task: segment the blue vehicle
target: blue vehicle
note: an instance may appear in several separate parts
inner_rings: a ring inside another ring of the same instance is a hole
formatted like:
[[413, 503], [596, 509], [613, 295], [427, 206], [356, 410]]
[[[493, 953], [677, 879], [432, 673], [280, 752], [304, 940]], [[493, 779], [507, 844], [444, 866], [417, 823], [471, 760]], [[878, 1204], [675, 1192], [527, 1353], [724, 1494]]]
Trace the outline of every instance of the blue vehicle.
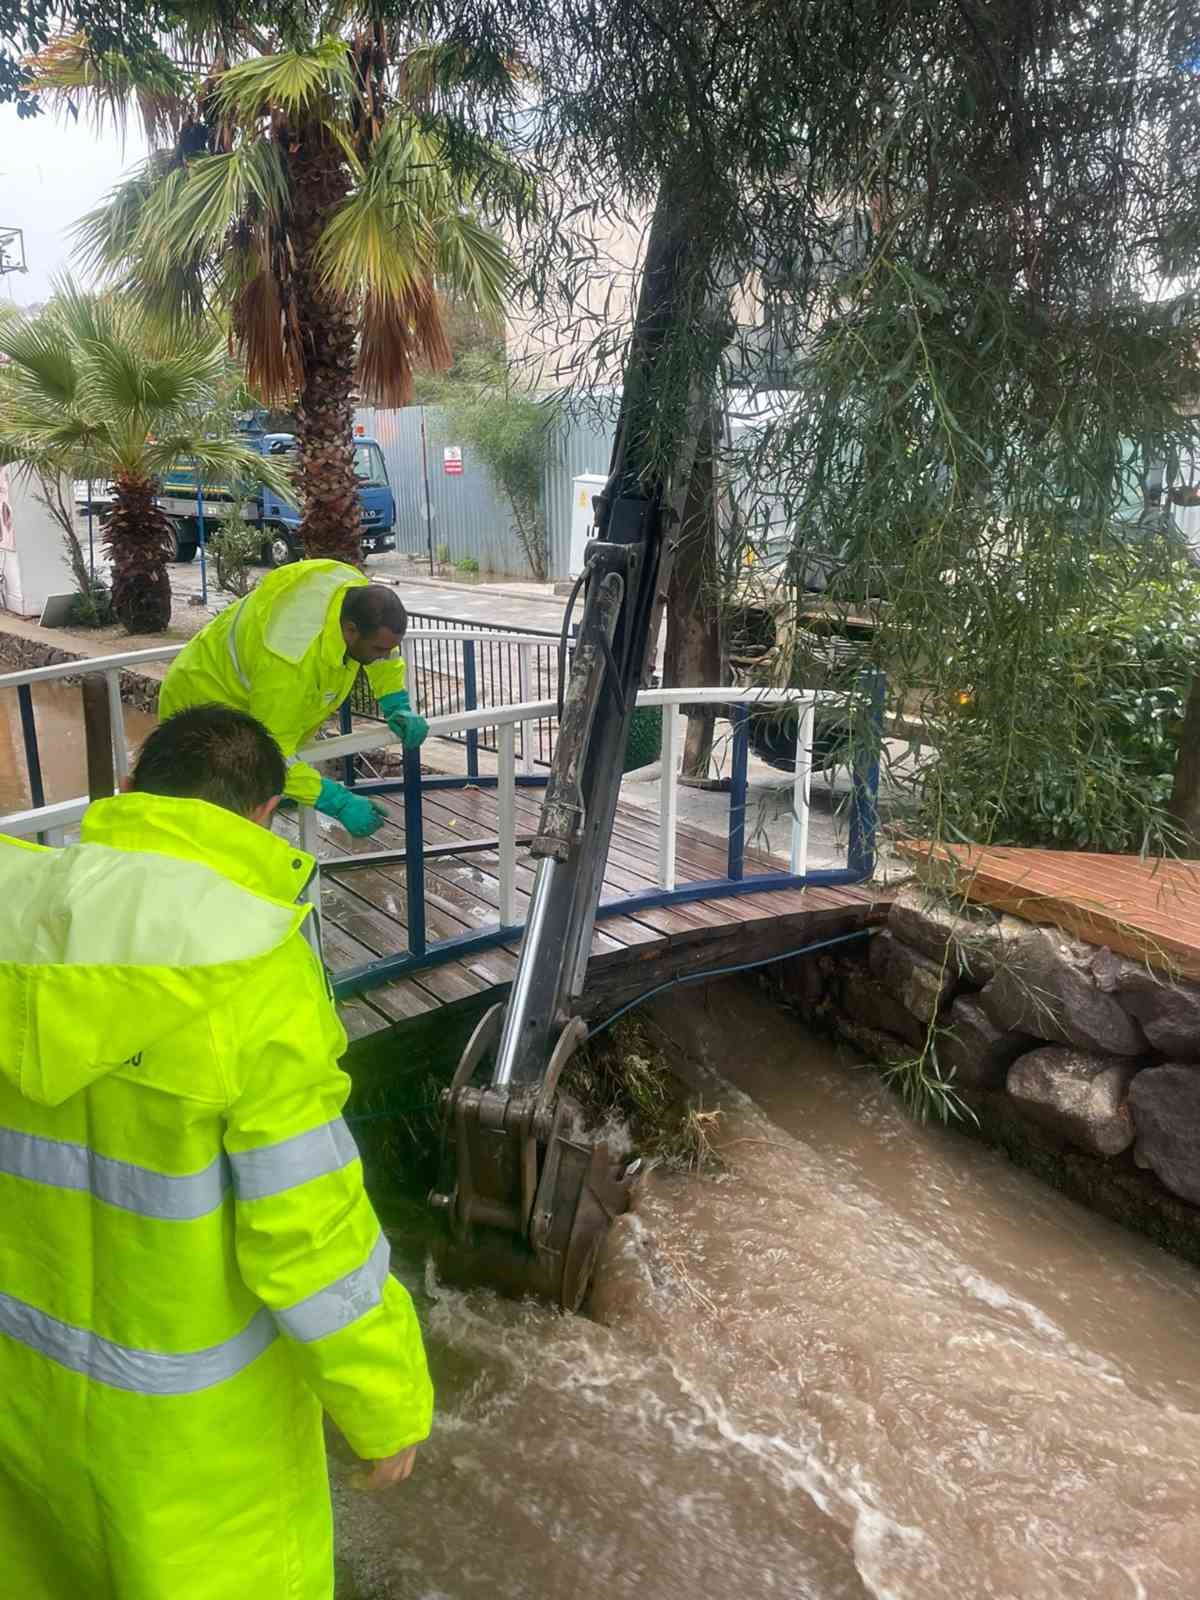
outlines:
[[[219, 521], [237, 508], [246, 522], [262, 528], [261, 560], [269, 566], [281, 566], [304, 556], [299, 535], [301, 515], [297, 507], [265, 488], [253, 487], [243, 493], [236, 485], [205, 482], [202, 501], [206, 539], [216, 532]], [[376, 440], [356, 432], [353, 440], [355, 470], [358, 478], [363, 547], [368, 554], [395, 549], [395, 502], [381, 448]], [[187, 562], [194, 558], [199, 542], [198, 500], [195, 473], [183, 462], [166, 476], [159, 504], [174, 523], [176, 542], [175, 560]], [[296, 439], [291, 433], [268, 433], [252, 420], [239, 428], [247, 444], [264, 454], [287, 455], [295, 451]]]

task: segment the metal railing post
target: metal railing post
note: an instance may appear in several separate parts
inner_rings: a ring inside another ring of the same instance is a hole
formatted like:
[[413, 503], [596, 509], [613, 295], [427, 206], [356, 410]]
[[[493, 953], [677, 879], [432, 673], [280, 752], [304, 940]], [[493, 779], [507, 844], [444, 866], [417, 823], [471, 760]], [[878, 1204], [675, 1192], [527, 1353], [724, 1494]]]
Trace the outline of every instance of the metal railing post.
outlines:
[[302, 849], [314, 857], [316, 866], [311, 877], [299, 896], [300, 901], [313, 905], [313, 912], [304, 922], [303, 931], [319, 960], [323, 960], [321, 922], [321, 878], [318, 845], [320, 831], [316, 813], [311, 807], [302, 804], [299, 809], [299, 841]]
[[667, 705], [662, 708], [662, 724], [658, 859], [658, 885], [666, 890], [676, 887], [676, 852], [678, 793], [676, 767], [680, 718], [677, 706]]
[[867, 671], [859, 677], [860, 687], [867, 700], [867, 739], [855, 739], [851, 777], [852, 787], [849, 823], [847, 866], [864, 880], [870, 878], [875, 871], [878, 818], [879, 754], [881, 743], [886, 680], [883, 673]]
[[[464, 709], [469, 712], [478, 709], [475, 641], [469, 638], [462, 643], [463, 659]], [[467, 774], [473, 778], [479, 775], [478, 753], [479, 749], [479, 733], [477, 729], [469, 729], [466, 734]]]
[[515, 724], [508, 722], [498, 726], [498, 782], [497, 786], [499, 877], [499, 917], [501, 926], [512, 926], [515, 922], [515, 875], [516, 853], [515, 804], [516, 771], [515, 762]]
[[732, 738], [728, 849], [728, 878], [740, 881], [744, 875], [745, 821], [747, 786], [749, 711], [745, 703], [732, 707]]
[[18, 701], [30, 794], [31, 809], [39, 809], [45, 805], [45, 799], [31, 686], [27, 684], [19, 684], [17, 688]]
[[[342, 735], [353, 733], [353, 713], [351, 703], [351, 696], [339, 707], [339, 729]], [[353, 787], [355, 780], [355, 759], [351, 754], [342, 758], [343, 783], [348, 787]]]
[[121, 780], [129, 776], [130, 766], [124, 719], [124, 708], [121, 696], [119, 671], [111, 670], [103, 673], [108, 693], [112, 731], [113, 759], [114, 771], [118, 787]]
[[[528, 644], [518, 645], [518, 699], [522, 704], [531, 701], [530, 672], [533, 647]], [[523, 774], [530, 775], [534, 772], [534, 760], [532, 742], [535, 725], [529, 722], [521, 723], [521, 769]]]
[[800, 708], [797, 727], [797, 740], [795, 754], [795, 774], [792, 799], [793, 815], [789, 864], [792, 874], [804, 875], [807, 871], [815, 717], [815, 700], [811, 699]]
[[403, 760], [408, 948], [410, 954], [421, 957], [426, 951], [426, 935], [420, 750], [404, 750]]

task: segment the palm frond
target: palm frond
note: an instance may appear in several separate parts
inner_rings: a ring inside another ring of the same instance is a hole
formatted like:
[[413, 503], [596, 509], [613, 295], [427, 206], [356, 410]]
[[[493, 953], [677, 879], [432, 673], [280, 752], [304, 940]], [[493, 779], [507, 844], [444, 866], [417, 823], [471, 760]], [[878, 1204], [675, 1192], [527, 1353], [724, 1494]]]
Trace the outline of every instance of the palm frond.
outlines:
[[286, 334], [284, 302], [277, 277], [261, 255], [256, 258], [254, 266], [234, 291], [232, 311], [233, 329], [251, 387], [268, 402], [286, 402], [299, 388], [302, 378], [292, 355], [293, 343]]
[[89, 108], [93, 125], [99, 131], [108, 125], [124, 136], [131, 110], [136, 109], [149, 144], [161, 144], [175, 137], [191, 94], [191, 80], [160, 50], [149, 46], [130, 58], [117, 51], [95, 52], [84, 33], [62, 34], [26, 62], [31, 76], [30, 92], [47, 100], [61, 114], [77, 116], [80, 102]]
[[153, 246], [172, 264], [218, 248], [232, 224], [252, 206], [277, 217], [287, 211], [286, 183], [277, 147], [267, 138], [249, 138], [227, 153], [201, 157], [189, 163], [174, 181], [160, 185], [145, 207], [136, 244], [143, 257]]
[[512, 261], [501, 240], [469, 213], [460, 211], [445, 215], [436, 222], [438, 274], [461, 296], [483, 312], [497, 310], [504, 304], [505, 288], [513, 270]]
[[207, 480], [232, 477], [239, 482], [261, 484], [286, 500], [294, 498], [295, 488], [291, 475], [280, 456], [268, 457], [236, 441], [210, 438], [201, 432], [177, 431], [153, 441], [145, 450], [143, 457], [149, 476], [161, 477], [184, 458]]
[[389, 122], [366, 163], [358, 169], [356, 187], [330, 218], [318, 245], [317, 260], [331, 288], [348, 297], [362, 292], [402, 300], [435, 267], [437, 247], [433, 221], [450, 201], [445, 175], [437, 160], [437, 154], [413, 120], [396, 118]]
[[93, 273], [111, 275], [128, 268], [146, 212], [160, 188], [171, 176], [171, 155], [159, 151], [138, 164], [130, 175], [112, 189], [101, 204], [79, 218], [70, 231], [74, 241], [74, 252], [83, 267]]
[[256, 125], [270, 107], [293, 115], [308, 110], [325, 95], [351, 92], [353, 87], [352, 66], [346, 42], [330, 36], [309, 49], [285, 50], [236, 63], [221, 75], [214, 95], [221, 113], [244, 125]]
[[458, 38], [425, 43], [406, 52], [397, 72], [398, 94], [406, 104], [416, 107], [430, 107], [442, 99], [473, 89], [491, 104], [515, 104], [519, 96], [521, 80], [529, 74], [523, 64], [484, 41]]
[[[402, 407], [412, 402], [414, 358], [420, 354], [430, 354], [431, 364], [443, 369], [451, 364], [452, 358], [438, 311], [436, 293], [426, 294], [421, 304], [414, 295], [402, 299], [369, 293], [364, 303], [356, 382], [365, 403]], [[433, 360], [430, 345], [442, 359]]]
[[0, 324], [0, 352], [12, 363], [7, 388], [12, 389], [18, 386], [26, 393], [31, 385], [50, 401], [65, 405], [71, 404], [78, 392], [79, 374], [74, 352], [69, 338], [62, 328], [46, 317], [9, 317]]
[[364, 291], [401, 300], [431, 267], [436, 255], [436, 241], [427, 219], [418, 208], [396, 202], [396, 197], [377, 187], [364, 185], [349, 196], [332, 215], [320, 239], [316, 259], [330, 288], [350, 298]]

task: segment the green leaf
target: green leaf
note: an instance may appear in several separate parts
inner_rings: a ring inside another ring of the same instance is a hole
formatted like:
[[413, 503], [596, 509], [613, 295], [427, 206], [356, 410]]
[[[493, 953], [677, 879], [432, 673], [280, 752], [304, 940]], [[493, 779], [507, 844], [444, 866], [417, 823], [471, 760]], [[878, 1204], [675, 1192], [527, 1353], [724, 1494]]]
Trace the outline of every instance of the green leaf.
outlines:
[[271, 107], [294, 115], [317, 109], [335, 96], [353, 93], [354, 79], [348, 44], [337, 37], [327, 37], [309, 49], [287, 50], [255, 57], [230, 66], [220, 77], [216, 90], [216, 104], [222, 113], [243, 124], [257, 125]]

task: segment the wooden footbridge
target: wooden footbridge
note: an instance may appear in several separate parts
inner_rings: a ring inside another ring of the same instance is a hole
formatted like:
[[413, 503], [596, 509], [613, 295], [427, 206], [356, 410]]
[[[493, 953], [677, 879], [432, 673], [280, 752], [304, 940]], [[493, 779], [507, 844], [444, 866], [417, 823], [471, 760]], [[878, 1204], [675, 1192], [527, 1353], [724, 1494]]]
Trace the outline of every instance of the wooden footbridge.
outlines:
[[[534, 872], [528, 854], [557, 723], [556, 698], [474, 705], [480, 680], [487, 695], [551, 687], [537, 658], [521, 672], [475, 672], [472, 653], [478, 636], [492, 652], [506, 644], [527, 657], [546, 641], [440, 628], [428, 636], [437, 649], [439, 684], [422, 683], [421, 630], [406, 640], [417, 704], [445, 703], [447, 682], [455, 686], [461, 708], [433, 716], [428, 745], [404, 758], [400, 776], [375, 776], [362, 759], [391, 738], [361, 700], [354, 709], [365, 719], [304, 751], [385, 804], [389, 821], [371, 840], [357, 841], [307, 808], [283, 814], [276, 825], [299, 838], [321, 863], [309, 896], [318, 904], [320, 948], [352, 1040], [402, 1035], [407, 1025], [448, 1014], [472, 1015], [504, 994], [512, 979]], [[638, 705], [661, 711], [664, 749], [656, 808], [623, 803], [617, 809], [583, 1008], [594, 1019], [669, 980], [765, 961], [861, 930], [884, 913], [882, 898], [867, 885], [874, 867], [876, 769], [868, 760], [854, 774], [847, 819], [845, 865], [810, 869], [808, 832], [815, 692], [725, 688], [644, 691]], [[746, 847], [748, 715], [754, 705], [795, 708], [797, 737], [790, 848], [785, 859]], [[730, 719], [732, 737], [728, 824], [723, 838], [678, 820], [680, 705], [708, 702]], [[37, 764], [37, 731], [29, 694], [39, 680], [99, 676], [108, 684], [115, 772], [129, 769], [119, 690], [120, 675], [176, 653], [171, 648], [74, 662], [0, 676], [0, 688], [17, 691], [32, 781]], [[34, 807], [0, 818], [0, 831], [61, 843], [71, 837], [88, 802], [86, 796], [47, 805], [38, 793]]]

